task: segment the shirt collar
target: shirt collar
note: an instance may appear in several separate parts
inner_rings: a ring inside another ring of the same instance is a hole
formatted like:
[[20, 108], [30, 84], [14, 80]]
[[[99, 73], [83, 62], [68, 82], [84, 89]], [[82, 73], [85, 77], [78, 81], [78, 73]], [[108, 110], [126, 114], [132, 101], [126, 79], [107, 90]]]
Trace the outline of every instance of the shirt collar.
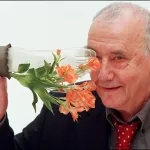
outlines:
[[[146, 130], [150, 125], [150, 99], [149, 99], [142, 109], [140, 110], [142, 111], [140, 111], [127, 122], [130, 122], [136, 119], [137, 118], [139, 118], [142, 124], [141, 125], [141, 129], [142, 129]], [[106, 118], [112, 126], [113, 124], [111, 120], [111, 115], [113, 115], [116, 119], [117, 121], [124, 124], [125, 123], [121, 118], [118, 112], [119, 111], [113, 110], [115, 109], [106, 108]]]

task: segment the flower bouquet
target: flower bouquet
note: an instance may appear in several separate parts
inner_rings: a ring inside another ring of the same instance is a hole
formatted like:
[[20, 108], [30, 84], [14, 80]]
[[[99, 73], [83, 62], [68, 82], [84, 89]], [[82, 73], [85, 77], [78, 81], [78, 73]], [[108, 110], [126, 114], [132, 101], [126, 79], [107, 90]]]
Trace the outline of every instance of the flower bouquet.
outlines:
[[[14, 78], [20, 82], [20, 84], [30, 89], [33, 95], [33, 102], [32, 104], [35, 111], [36, 111], [36, 103], [38, 102], [38, 98], [40, 98], [48, 109], [53, 113], [52, 105], [50, 104], [54, 104], [59, 106], [59, 111], [64, 114], [67, 115], [65, 114], [71, 113], [72, 117], [74, 121], [77, 121], [78, 117], [78, 112], [87, 111], [91, 108], [95, 108], [95, 98], [93, 94], [92, 95], [92, 91], [96, 89], [94, 82], [90, 81], [77, 85], [75, 84], [76, 80], [85, 74], [90, 72], [91, 71], [95, 71], [100, 68], [100, 64], [98, 60], [95, 56], [91, 57], [90, 58], [89, 56], [87, 61], [79, 61], [79, 59], [76, 67], [72, 67], [70, 64], [60, 65], [66, 58], [62, 57], [62, 55], [64, 51], [62, 49], [62, 51], [58, 49], [56, 52], [52, 52], [53, 60], [53, 62], [51, 63], [45, 60], [42, 61], [44, 65], [36, 68], [32, 67], [30, 63], [20, 63], [18, 66], [16, 71], [9, 70], [9, 73], [10, 77]], [[51, 91], [53, 90], [66, 93], [66, 97], [60, 98], [54, 96], [49, 93], [49, 91]], [[9, 68], [12, 68], [12, 66], [8, 65]], [[9, 59], [10, 61], [10, 57], [9, 55]]]

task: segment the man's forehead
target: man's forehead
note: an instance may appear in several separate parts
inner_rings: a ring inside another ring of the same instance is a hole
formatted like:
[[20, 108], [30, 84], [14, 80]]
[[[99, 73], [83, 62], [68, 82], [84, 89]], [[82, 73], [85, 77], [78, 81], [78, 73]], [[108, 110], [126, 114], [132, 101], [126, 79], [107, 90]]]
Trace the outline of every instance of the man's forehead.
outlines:
[[[132, 52], [133, 49], [140, 48], [140, 50], [142, 46], [145, 45], [145, 36], [144, 27], [141, 21], [142, 20], [139, 20], [139, 24], [136, 24], [133, 20], [129, 20], [124, 22], [120, 22], [120, 20], [115, 20], [117, 21], [112, 24], [106, 25], [103, 22], [97, 21], [94, 22], [90, 29], [88, 37], [88, 46], [96, 50], [104, 48], [105, 49], [109, 49], [109, 45], [113, 50], [119, 49], [123, 50], [125, 48], [130, 52], [128, 53]], [[118, 42], [119, 44], [120, 42], [124, 47], [119, 47], [121, 46], [118, 47]], [[103, 42], [104, 44], [106, 46], [103, 46]], [[116, 44], [117, 42], [116, 46], [115, 48], [115, 42]], [[113, 44], [114, 44], [114, 45], [110, 45]]]
[[106, 23], [103, 21], [98, 20], [94, 22], [93, 23], [91, 27], [89, 32], [89, 36], [93, 34], [98, 35], [99, 33], [99, 36], [105, 34], [107, 37], [108, 33], [109, 35], [120, 36], [130, 36], [136, 33], [137, 32], [144, 32], [144, 25], [141, 20], [136, 21], [131, 18], [132, 19], [127, 18], [129, 19], [125, 18], [126, 19], [120, 18], [122, 19], [117, 19], [111, 22]]
[[100, 30], [100, 31], [104, 30], [108, 30], [115, 33], [115, 32], [121, 34], [125, 29], [126, 31], [126, 33], [132, 33], [136, 28], [136, 33], [139, 29], [140, 31], [142, 30], [144, 31], [145, 24], [145, 20], [144, 15], [136, 11], [134, 11], [130, 9], [126, 8], [125, 11], [121, 11], [117, 16], [112, 18], [110, 17], [109, 19], [104, 17], [101, 17], [104, 15], [99, 15], [93, 22], [91, 26], [91, 32], [93, 32], [95, 30]]

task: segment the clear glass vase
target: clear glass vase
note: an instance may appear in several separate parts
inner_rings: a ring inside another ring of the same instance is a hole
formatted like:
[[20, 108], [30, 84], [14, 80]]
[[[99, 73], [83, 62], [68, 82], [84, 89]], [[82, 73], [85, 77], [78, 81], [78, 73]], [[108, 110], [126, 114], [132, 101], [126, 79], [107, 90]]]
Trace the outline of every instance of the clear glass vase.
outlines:
[[[30, 63], [30, 67], [32, 68], [36, 68], [40, 67], [44, 65], [44, 60], [45, 60], [49, 63], [53, 63], [54, 59], [52, 53], [56, 53], [56, 50], [27, 50], [22, 48], [16, 47], [12, 47], [11, 44], [6, 45], [8, 46], [0, 46], [0, 76], [5, 76], [9, 78], [11, 78], [10, 77], [9, 73], [17, 71], [18, 69], [19, 64], [23, 64]], [[80, 64], [84, 64], [88, 62], [88, 61], [91, 57], [95, 57], [96, 55], [95, 51], [92, 51], [94, 50], [82, 47], [80, 48], [75, 48], [61, 49], [61, 57], [64, 58], [60, 63], [60, 65], [63, 65], [68, 64], [72, 66], [74, 68], [78, 66]]]

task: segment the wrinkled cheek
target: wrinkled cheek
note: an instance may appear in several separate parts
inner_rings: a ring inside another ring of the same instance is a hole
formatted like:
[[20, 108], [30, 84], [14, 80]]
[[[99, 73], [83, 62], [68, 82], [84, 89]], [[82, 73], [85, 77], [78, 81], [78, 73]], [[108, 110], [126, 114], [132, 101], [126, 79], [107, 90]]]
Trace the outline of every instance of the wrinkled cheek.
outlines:
[[91, 71], [90, 76], [92, 81], [96, 82], [98, 80], [99, 72], [100, 71]]

